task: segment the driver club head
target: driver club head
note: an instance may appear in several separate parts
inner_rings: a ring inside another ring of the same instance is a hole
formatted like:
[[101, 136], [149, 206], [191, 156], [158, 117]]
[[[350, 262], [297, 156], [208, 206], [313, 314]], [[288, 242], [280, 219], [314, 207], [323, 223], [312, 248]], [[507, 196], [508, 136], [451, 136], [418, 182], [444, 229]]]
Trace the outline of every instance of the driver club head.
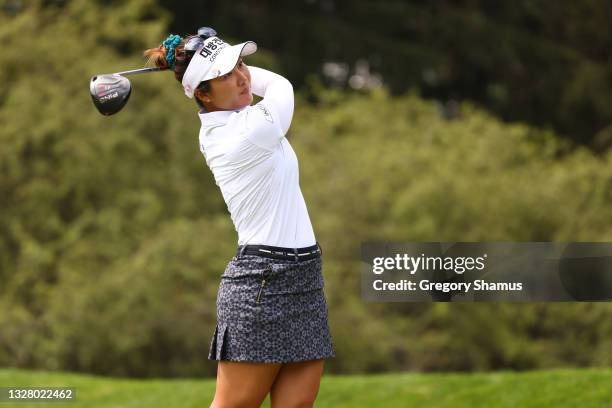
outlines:
[[102, 115], [113, 115], [122, 109], [128, 101], [131, 91], [131, 83], [126, 77], [116, 74], [107, 74], [105, 75], [98, 75], [91, 78], [90, 85], [90, 93], [94, 104]]

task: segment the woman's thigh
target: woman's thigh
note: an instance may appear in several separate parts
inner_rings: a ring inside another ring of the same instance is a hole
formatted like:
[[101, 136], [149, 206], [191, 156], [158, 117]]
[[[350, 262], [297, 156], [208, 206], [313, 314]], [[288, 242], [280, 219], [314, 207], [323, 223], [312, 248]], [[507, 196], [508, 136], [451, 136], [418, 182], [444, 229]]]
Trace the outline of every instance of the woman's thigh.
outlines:
[[270, 392], [271, 404], [272, 408], [311, 407], [313, 405], [319, 390], [320, 380], [323, 373], [325, 359], [307, 361], [283, 364], [273, 384]]
[[257, 408], [262, 404], [272, 385], [282, 364], [278, 363], [262, 363], [219, 361], [217, 371], [217, 379], [215, 395], [212, 407], [217, 408], [236, 408], [240, 407], [251, 408]]

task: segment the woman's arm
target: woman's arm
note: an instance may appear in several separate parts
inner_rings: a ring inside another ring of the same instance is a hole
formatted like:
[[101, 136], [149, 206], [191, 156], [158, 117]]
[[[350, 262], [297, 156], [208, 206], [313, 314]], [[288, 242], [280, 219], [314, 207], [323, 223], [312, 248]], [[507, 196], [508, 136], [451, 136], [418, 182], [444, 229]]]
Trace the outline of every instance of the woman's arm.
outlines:
[[262, 101], [255, 106], [262, 105], [263, 107], [259, 106], [265, 118], [266, 109], [270, 115], [273, 122], [278, 121], [278, 125], [282, 133], [281, 137], [286, 134], [290, 126], [294, 109], [294, 99], [293, 88], [290, 82], [282, 76], [267, 70], [261, 68], [249, 66], [249, 70], [251, 75], [251, 89], [254, 94], [263, 97]]
[[287, 132], [290, 126], [294, 108], [294, 99], [293, 88], [290, 82], [282, 76], [267, 70], [256, 67], [249, 67], [251, 75], [251, 89], [254, 94], [263, 97], [264, 105], [269, 109], [273, 110], [277, 117], [284, 136]]

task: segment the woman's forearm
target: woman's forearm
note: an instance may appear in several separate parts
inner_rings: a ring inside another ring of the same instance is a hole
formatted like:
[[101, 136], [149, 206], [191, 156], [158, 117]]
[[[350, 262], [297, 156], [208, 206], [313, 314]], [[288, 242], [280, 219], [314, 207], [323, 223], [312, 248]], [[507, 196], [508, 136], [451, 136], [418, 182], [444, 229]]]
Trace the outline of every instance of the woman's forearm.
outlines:
[[282, 76], [270, 71], [257, 67], [249, 66], [249, 70], [251, 75], [251, 89], [254, 94], [263, 97], [263, 101], [267, 107], [274, 109], [278, 116], [283, 133], [286, 133], [290, 125], [294, 108], [294, 99], [293, 88], [290, 82]]

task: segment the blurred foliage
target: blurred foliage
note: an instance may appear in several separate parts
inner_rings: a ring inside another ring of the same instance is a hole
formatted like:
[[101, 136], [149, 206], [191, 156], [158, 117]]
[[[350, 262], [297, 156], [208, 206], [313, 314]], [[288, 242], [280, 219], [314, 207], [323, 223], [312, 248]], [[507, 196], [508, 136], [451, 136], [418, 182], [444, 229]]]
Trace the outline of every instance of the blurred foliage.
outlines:
[[365, 241], [611, 241], [612, 153], [600, 158], [583, 149], [571, 150], [551, 134], [521, 124], [507, 125], [467, 104], [462, 105], [458, 119], [446, 120], [444, 107], [409, 95], [394, 99], [384, 92], [353, 96], [316, 89], [319, 99], [313, 106], [303, 106], [296, 114], [290, 136], [301, 160], [301, 182], [318, 238], [323, 246], [327, 262], [325, 271], [334, 332], [341, 348], [341, 358], [331, 364], [340, 371], [421, 369], [425, 370], [524, 369], [570, 364], [612, 364], [607, 352], [612, 345], [607, 338], [612, 327], [606, 321], [612, 307], [606, 304], [436, 304], [432, 305], [360, 303], [360, 244]]
[[323, 63], [330, 61], [345, 64], [348, 69], [339, 85], [348, 87], [349, 78], [358, 73], [361, 59], [373, 73], [381, 74], [384, 82], [395, 95], [416, 88], [425, 97], [443, 100], [472, 100], [508, 121], [520, 120], [543, 127], [551, 127], [561, 134], [600, 151], [612, 146], [612, 67], [610, 57], [612, 42], [612, 3], [606, 0], [557, 1], [535, 0], [473, 0], [467, 1], [423, 0], [322, 0], [266, 1], [238, 0], [230, 2], [189, 0], [180, 2], [161, 0], [160, 4], [172, 11], [172, 29], [179, 32], [192, 31], [203, 25], [214, 26], [221, 33], [255, 40], [283, 56], [282, 69], [296, 85], [304, 84], [309, 74], [316, 73], [322, 77]]
[[[225, 205], [197, 147], [199, 123], [194, 102], [187, 99], [170, 73], [132, 77], [133, 91], [129, 104], [115, 117], [103, 117], [92, 107], [87, 82], [95, 74], [142, 66], [141, 50], [157, 45], [165, 36], [170, 16], [152, 0], [116, 2], [64, 1], [3, 2], [0, 14], [0, 40], [5, 46], [0, 56], [0, 199], [0, 365], [81, 371], [128, 376], [215, 375], [217, 365], [205, 359], [215, 323], [215, 299], [221, 273], [235, 250], [236, 236]], [[612, 235], [612, 152], [595, 155], [583, 148], [574, 149], [552, 133], [522, 124], [507, 125], [467, 102], [457, 106], [425, 101], [414, 93], [396, 97], [384, 89], [359, 94], [326, 88], [311, 77], [300, 98], [289, 138], [300, 159], [301, 184], [317, 236], [324, 249], [324, 275], [337, 358], [327, 363], [332, 372], [370, 372], [392, 370], [454, 370], [523, 369], [562, 366], [612, 365], [610, 304], [366, 304], [359, 298], [359, 248], [365, 240], [428, 241], [537, 241], [560, 240], [611, 241]], [[246, 62], [273, 68], [286, 59], [264, 49]]]

